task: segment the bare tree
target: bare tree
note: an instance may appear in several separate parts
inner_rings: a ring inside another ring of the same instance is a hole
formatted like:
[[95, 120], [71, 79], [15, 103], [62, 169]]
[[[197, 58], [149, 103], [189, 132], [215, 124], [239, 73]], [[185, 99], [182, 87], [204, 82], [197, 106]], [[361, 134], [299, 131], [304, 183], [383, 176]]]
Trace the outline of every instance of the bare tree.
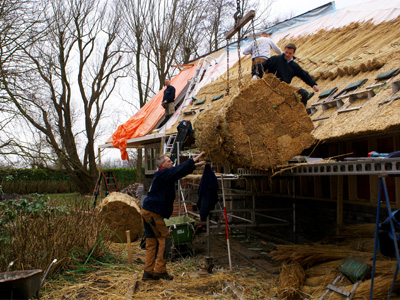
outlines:
[[[24, 118], [31, 127], [38, 131], [52, 151], [55, 156], [84, 194], [92, 191], [97, 175], [94, 145], [97, 134], [96, 132], [108, 101], [120, 77], [125, 76], [124, 69], [130, 64], [124, 60], [125, 54], [118, 36], [121, 24], [120, 11], [116, 1], [75, 0], [46, 1], [39, 1], [41, 11], [28, 17], [33, 20], [43, 20], [30, 28], [29, 34], [23, 33], [22, 38], [30, 37], [22, 43], [15, 39], [16, 51], [8, 57], [1, 56], [0, 79], [8, 100], [12, 102], [17, 113]], [[19, 141], [27, 148], [32, 145], [27, 141]]]
[[[142, 108], [147, 102], [152, 91], [152, 87], [154, 83], [154, 78], [152, 70], [151, 55], [148, 39], [148, 34], [147, 32], [153, 12], [152, 13], [153, 1], [151, 0], [122, 0], [123, 6], [123, 19], [127, 30], [124, 38], [122, 39], [127, 47], [131, 50], [134, 62], [131, 69], [133, 77], [135, 80], [138, 93], [139, 108]], [[137, 149], [137, 160], [135, 158], [137, 170], [137, 181], [142, 182], [141, 174], [143, 153], [142, 149]]]

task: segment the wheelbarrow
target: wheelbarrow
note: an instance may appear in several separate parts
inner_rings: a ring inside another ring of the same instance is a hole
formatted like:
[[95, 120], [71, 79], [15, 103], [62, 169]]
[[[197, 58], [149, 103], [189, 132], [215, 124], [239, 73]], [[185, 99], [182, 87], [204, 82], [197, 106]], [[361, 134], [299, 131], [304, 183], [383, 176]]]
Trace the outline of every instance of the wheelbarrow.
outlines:
[[57, 262], [57, 259], [54, 259], [49, 266], [45, 274], [41, 280], [41, 275], [43, 271], [41, 269], [18, 271], [8, 271], [0, 274], [0, 299], [29, 299], [33, 297], [39, 298], [39, 291], [42, 286], [47, 275], [49, 271], [53, 264]]

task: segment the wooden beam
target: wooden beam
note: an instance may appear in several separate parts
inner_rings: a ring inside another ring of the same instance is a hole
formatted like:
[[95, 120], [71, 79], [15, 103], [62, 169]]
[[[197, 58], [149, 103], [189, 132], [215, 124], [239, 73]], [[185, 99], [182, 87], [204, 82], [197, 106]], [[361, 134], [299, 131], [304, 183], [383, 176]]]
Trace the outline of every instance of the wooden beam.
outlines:
[[343, 226], [343, 175], [339, 175], [337, 178], [337, 226], [336, 231], [338, 235]]
[[246, 14], [243, 18], [239, 19], [238, 23], [229, 31], [225, 34], [226, 39], [228, 40], [235, 34], [250, 21], [255, 17], [255, 12], [256, 11], [252, 10]]

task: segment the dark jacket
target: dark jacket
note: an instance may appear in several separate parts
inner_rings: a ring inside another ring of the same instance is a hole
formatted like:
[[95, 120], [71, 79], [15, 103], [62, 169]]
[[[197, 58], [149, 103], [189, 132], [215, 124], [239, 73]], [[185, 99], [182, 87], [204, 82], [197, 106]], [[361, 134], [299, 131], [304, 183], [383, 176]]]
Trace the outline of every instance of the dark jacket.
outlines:
[[280, 80], [290, 84], [294, 76], [296, 76], [300, 78], [307, 84], [312, 87], [317, 84], [306, 71], [305, 71], [293, 60], [288, 63], [284, 57], [284, 54], [280, 55], [273, 56], [264, 62], [263, 63], [263, 67], [266, 73], [270, 73], [275, 74]]
[[163, 101], [167, 101], [167, 103], [174, 102], [175, 96], [175, 89], [174, 87], [170, 85], [164, 90], [164, 94], [162, 102]]
[[159, 214], [164, 218], [169, 218], [173, 211], [173, 205], [175, 198], [175, 182], [181, 178], [193, 172], [195, 168], [195, 163], [193, 159], [190, 159], [175, 167], [168, 168], [157, 171], [154, 175], [150, 189], [146, 197], [143, 202], [142, 208], [149, 211]]
[[217, 177], [215, 175], [209, 164], [207, 164], [204, 169], [203, 173], [198, 190], [198, 198], [197, 205], [200, 211], [201, 221], [206, 221], [208, 215], [210, 211], [214, 209], [215, 205], [218, 201], [218, 189], [219, 189]]

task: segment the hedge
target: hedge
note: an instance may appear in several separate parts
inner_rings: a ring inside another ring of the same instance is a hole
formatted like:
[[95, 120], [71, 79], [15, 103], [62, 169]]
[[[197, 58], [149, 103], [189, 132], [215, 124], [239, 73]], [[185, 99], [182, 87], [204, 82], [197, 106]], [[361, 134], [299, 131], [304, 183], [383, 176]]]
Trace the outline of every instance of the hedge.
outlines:
[[[72, 181], [69, 174], [64, 171], [60, 170], [36, 169], [0, 169], [0, 182], [3, 192], [9, 194], [15, 193], [20, 195], [35, 193], [43, 194], [64, 193], [70, 193], [79, 192], [78, 188]], [[112, 169], [104, 169], [104, 171], [112, 171], [117, 181], [118, 188], [121, 189], [136, 182], [136, 168], [114, 168]], [[144, 168], [142, 168], [142, 178], [144, 178]]]

